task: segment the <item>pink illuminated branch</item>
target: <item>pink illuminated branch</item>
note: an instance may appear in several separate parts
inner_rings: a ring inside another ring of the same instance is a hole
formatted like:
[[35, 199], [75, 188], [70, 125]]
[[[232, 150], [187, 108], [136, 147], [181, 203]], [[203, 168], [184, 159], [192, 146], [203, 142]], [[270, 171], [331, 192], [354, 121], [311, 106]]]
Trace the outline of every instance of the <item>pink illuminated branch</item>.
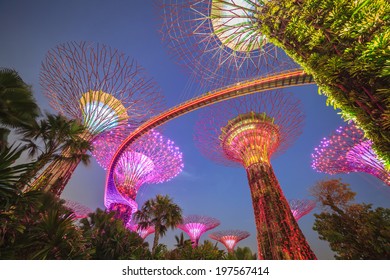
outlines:
[[[120, 194], [126, 198], [134, 200], [140, 187], [145, 184], [160, 183], [168, 181], [178, 175], [183, 170], [183, 166], [182, 154], [177, 146], [173, 142], [156, 131], [152, 131], [140, 138], [134, 143], [124, 152], [119, 160], [115, 170], [115, 179], [116, 187]], [[127, 130], [117, 130], [105, 134], [98, 138], [93, 142], [94, 148], [93, 154], [97, 161], [103, 168], [107, 168], [115, 151], [119, 145], [127, 135]]]
[[93, 212], [92, 211], [91, 209], [77, 202], [69, 200], [65, 200], [65, 206], [73, 211], [75, 215], [76, 219], [79, 219], [87, 217], [89, 213]]
[[233, 253], [234, 249], [238, 242], [250, 236], [249, 232], [245, 231], [237, 230], [224, 230], [226, 231], [221, 231], [215, 232], [209, 235], [209, 237], [222, 243], [227, 249], [229, 253]]
[[205, 232], [214, 228], [218, 226], [221, 223], [217, 219], [205, 216], [192, 215], [188, 216], [187, 216], [183, 219], [183, 223], [177, 227], [181, 229], [189, 235], [192, 242], [192, 247], [197, 247], [200, 238]]
[[145, 239], [147, 236], [155, 232], [155, 230], [154, 226], [150, 226], [145, 229], [143, 229], [139, 228], [138, 224], [131, 224], [131, 225], [127, 227], [132, 231], [137, 232], [141, 238]]
[[294, 217], [297, 221], [304, 216], [311, 212], [316, 206], [316, 202], [312, 200], [304, 199], [299, 200], [297, 199], [291, 199], [290, 201], [289, 199], [289, 204]]
[[377, 156], [372, 148], [372, 142], [364, 137], [364, 132], [354, 124], [352, 123], [338, 129], [327, 138], [323, 139], [312, 155], [312, 168], [319, 172], [331, 174], [358, 172], [364, 172], [372, 175], [378, 178], [388, 185], [390, 186], [390, 172], [386, 171], [384, 164]]

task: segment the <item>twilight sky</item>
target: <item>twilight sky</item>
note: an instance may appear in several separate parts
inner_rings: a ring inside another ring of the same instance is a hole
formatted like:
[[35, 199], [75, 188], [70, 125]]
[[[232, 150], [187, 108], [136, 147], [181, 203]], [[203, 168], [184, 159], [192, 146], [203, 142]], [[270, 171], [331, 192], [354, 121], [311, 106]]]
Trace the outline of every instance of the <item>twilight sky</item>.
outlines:
[[[161, 87], [169, 107], [183, 101], [182, 95], [189, 77], [169, 56], [166, 49], [161, 42], [161, 36], [158, 32], [161, 22], [152, 0], [114, 0], [110, 1], [96, 0], [63, 0], [59, 1], [41, 0], [34, 1], [12, 0], [0, 0], [0, 67], [14, 68], [28, 84], [32, 85], [36, 100], [43, 110], [54, 112], [49, 106], [46, 98], [41, 93], [39, 82], [40, 64], [46, 52], [56, 45], [69, 41], [90, 41], [102, 43], [118, 49], [136, 60]], [[252, 236], [240, 242], [238, 246], [248, 246], [256, 250], [255, 226], [249, 189], [244, 169], [221, 166], [203, 157], [196, 148], [193, 142], [193, 131], [198, 112], [196, 111], [164, 124], [163, 134], [173, 140], [183, 152], [184, 170], [179, 176], [166, 183], [141, 187], [137, 200], [139, 205], [159, 193], [171, 196], [175, 202], [181, 206], [185, 215], [193, 214], [210, 216], [221, 220], [221, 225], [213, 230], [240, 229], [249, 231]], [[303, 133], [289, 150], [272, 161], [275, 173], [287, 198], [307, 198], [309, 188], [319, 180], [327, 178], [342, 178], [356, 192], [358, 202], [372, 203], [376, 207], [390, 207], [390, 189], [377, 179], [369, 175], [360, 173], [331, 176], [315, 172], [311, 168], [311, 154], [322, 138], [326, 137], [344, 123], [334, 109], [325, 105], [325, 97], [319, 95], [315, 85], [286, 89], [302, 100], [306, 119]], [[104, 208], [103, 202], [105, 171], [92, 159], [90, 167], [79, 166], [62, 195], [63, 198], [77, 201], [93, 209]], [[326, 242], [320, 241], [316, 232], [312, 230], [314, 219], [313, 212], [299, 220], [299, 224], [309, 243], [319, 259], [332, 259], [333, 255]], [[174, 235], [178, 235], [182, 230], [170, 231], [161, 241], [171, 248], [175, 242]], [[200, 240], [208, 239], [208, 232]], [[152, 235], [145, 240], [152, 242]]]

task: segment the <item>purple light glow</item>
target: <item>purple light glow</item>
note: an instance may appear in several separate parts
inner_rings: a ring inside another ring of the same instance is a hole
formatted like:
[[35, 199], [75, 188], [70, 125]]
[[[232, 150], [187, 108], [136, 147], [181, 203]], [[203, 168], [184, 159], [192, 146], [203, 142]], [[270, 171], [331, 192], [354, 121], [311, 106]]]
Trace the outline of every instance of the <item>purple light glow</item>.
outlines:
[[[182, 170], [184, 166], [181, 153], [178, 147], [175, 146], [174, 142], [163, 136], [158, 132], [153, 130], [140, 138], [125, 151], [119, 160], [114, 172], [116, 189], [124, 196], [134, 200], [140, 187], [145, 184], [160, 183], [165, 182], [177, 176]], [[127, 135], [130, 129], [125, 130], [117, 130], [114, 132], [107, 133], [93, 141], [94, 148], [93, 155], [99, 164], [106, 170], [116, 150], [120, 144]]]
[[372, 142], [364, 137], [364, 132], [352, 123], [351, 123], [343, 127], [341, 127], [334, 132], [329, 138], [324, 138], [318, 147], [314, 149], [314, 153], [312, 155], [312, 168], [319, 172], [323, 172], [331, 175], [340, 173], [363, 172], [370, 174], [378, 178], [388, 185], [390, 186], [390, 172], [386, 171], [384, 167], [384, 163], [379, 159], [372, 148]]
[[[153, 130], [140, 138], [125, 151], [119, 160], [114, 172], [115, 184], [107, 185], [105, 192], [105, 205], [109, 210], [112, 204], [122, 204], [132, 208], [132, 213], [137, 211], [137, 205], [135, 201], [139, 188], [145, 184], [160, 183], [167, 181], [177, 176], [182, 170], [184, 165], [182, 158], [182, 154], [174, 142]], [[127, 135], [127, 130], [116, 130], [116, 131], [104, 134], [93, 142], [94, 148], [93, 154], [98, 162], [103, 168], [107, 168], [113, 155], [120, 144]], [[130, 222], [128, 219], [125, 224]]]
[[183, 219], [183, 223], [178, 226], [178, 228], [179, 228], [188, 234], [192, 242], [192, 246], [195, 247], [197, 246], [200, 238], [202, 234], [203, 234], [207, 231], [216, 227], [220, 224], [219, 220], [209, 217], [205, 216], [192, 215], [188, 216], [187, 216]]
[[144, 239], [149, 235], [155, 232], [155, 230], [154, 226], [150, 226], [145, 229], [141, 229], [138, 224], [130, 224], [128, 227], [128, 229], [132, 231], [137, 232], [142, 239]]
[[92, 212], [93, 211], [89, 208], [77, 202], [69, 200], [65, 200], [65, 204], [64, 205], [68, 208], [72, 210], [75, 215], [75, 218], [78, 219], [84, 218], [88, 216], [88, 214]]
[[294, 217], [297, 221], [301, 218], [309, 213], [315, 208], [316, 204], [316, 202], [312, 200], [304, 199], [298, 200], [300, 199], [291, 199], [290, 201], [289, 199], [289, 204]]
[[229, 253], [233, 253], [234, 249], [238, 242], [250, 236], [249, 232], [245, 231], [237, 230], [224, 230], [226, 231], [221, 231], [215, 232], [209, 235], [210, 238], [218, 241], [222, 243], [227, 249]]

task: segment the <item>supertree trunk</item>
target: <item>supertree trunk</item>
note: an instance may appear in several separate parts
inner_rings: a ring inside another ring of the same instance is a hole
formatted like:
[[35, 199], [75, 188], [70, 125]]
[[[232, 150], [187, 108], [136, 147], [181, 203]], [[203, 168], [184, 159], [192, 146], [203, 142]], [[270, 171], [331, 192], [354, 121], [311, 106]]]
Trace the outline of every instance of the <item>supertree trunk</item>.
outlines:
[[81, 156], [76, 158], [65, 159], [71, 155], [68, 151], [62, 152], [61, 159], [56, 159], [49, 164], [49, 165], [39, 176], [32, 184], [32, 188], [30, 189], [37, 190], [47, 191], [51, 192], [57, 196], [61, 195], [64, 189], [81, 160]]
[[292, 214], [288, 203], [280, 187], [271, 165], [267, 163], [256, 163], [246, 168], [248, 180], [251, 192], [253, 207], [257, 232], [258, 254], [258, 259], [270, 259], [274, 260], [289, 259], [297, 260], [310, 259], [316, 259], [315, 255], [312, 251]]

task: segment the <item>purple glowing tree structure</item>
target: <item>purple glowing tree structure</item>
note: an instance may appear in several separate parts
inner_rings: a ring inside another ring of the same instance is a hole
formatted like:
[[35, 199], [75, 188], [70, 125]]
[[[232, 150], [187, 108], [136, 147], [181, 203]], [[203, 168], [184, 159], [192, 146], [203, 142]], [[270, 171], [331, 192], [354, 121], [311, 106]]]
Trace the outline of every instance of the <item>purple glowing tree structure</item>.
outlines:
[[[145, 184], [153, 184], [165, 182], [177, 176], [182, 170], [184, 165], [182, 158], [182, 154], [177, 146], [169, 139], [161, 135], [159, 132], [153, 130], [144, 135], [131, 145], [123, 154], [119, 160], [115, 170], [115, 186], [109, 186], [105, 192], [105, 205], [110, 211], [113, 205], [117, 207], [122, 203], [127, 210], [123, 212], [126, 214], [125, 224], [130, 222], [129, 216], [130, 212], [134, 213], [137, 209], [135, 201], [139, 188]], [[93, 142], [94, 150], [93, 155], [99, 164], [106, 170], [118, 146], [127, 135], [126, 130], [114, 130], [97, 137]]]
[[151, 234], [155, 232], [155, 230], [154, 226], [150, 226], [144, 229], [140, 228], [138, 224], [130, 224], [128, 227], [130, 230], [138, 233], [140, 237], [144, 239]]
[[169, 49], [177, 59], [179, 63], [187, 67], [196, 76], [199, 83], [211, 84], [216, 87], [267, 74], [298, 67], [282, 50], [269, 43], [266, 37], [258, 31], [259, 21], [257, 17], [258, 9], [261, 5], [260, 1], [244, 0], [164, 0], [162, 7], [163, 15], [163, 21], [162, 30], [163, 38]]
[[257, 232], [258, 255], [260, 259], [312, 259], [316, 258], [292, 214], [291, 210], [275, 175], [270, 161], [271, 157], [287, 149], [301, 133], [304, 118], [299, 101], [289, 94], [278, 91], [273, 92], [265, 92], [231, 100], [211, 106], [203, 111], [197, 124], [195, 134], [196, 143], [201, 152], [207, 157], [225, 165], [242, 166], [246, 169], [251, 194]]
[[92, 212], [93, 211], [89, 208], [77, 202], [70, 200], [65, 200], [65, 204], [64, 205], [68, 208], [72, 210], [75, 215], [75, 218], [78, 219], [84, 218], [88, 216], [88, 214]]
[[234, 249], [238, 242], [250, 236], [249, 232], [240, 230], [226, 230], [222, 231], [218, 231], [210, 234], [209, 236], [210, 238], [220, 242], [226, 247], [229, 253], [233, 253]]
[[386, 184], [390, 186], [390, 172], [385, 169], [384, 162], [379, 159], [372, 148], [372, 142], [364, 137], [364, 132], [352, 123], [349, 124], [336, 130], [333, 134], [328, 137], [323, 139], [312, 155], [312, 168], [319, 172], [323, 172], [331, 175], [340, 173], [363, 172], [370, 174], [380, 179]]
[[[71, 119], [77, 120], [87, 128], [88, 132], [81, 136], [87, 141], [91, 141], [97, 136], [114, 128], [129, 124], [135, 126], [161, 110], [162, 98], [160, 90], [152, 80], [148, 78], [144, 70], [133, 60], [116, 50], [104, 45], [84, 42], [72, 42], [59, 45], [48, 52], [42, 64], [40, 79], [44, 94], [49, 98], [50, 105], [58, 112]], [[61, 193], [81, 159], [74, 160], [54, 160], [43, 172], [33, 184], [33, 188], [49, 190], [57, 195]], [[62, 158], [71, 158], [71, 151], [63, 151]]]
[[197, 247], [200, 238], [205, 232], [214, 228], [218, 226], [221, 223], [217, 219], [205, 216], [194, 215], [191, 215], [184, 217], [183, 222], [177, 227], [179, 228], [188, 234], [191, 240], [192, 244], [193, 247]]
[[316, 207], [316, 203], [314, 200], [304, 199], [291, 199], [290, 201], [289, 199], [289, 204], [294, 217], [297, 221], [301, 218], [309, 213]]

